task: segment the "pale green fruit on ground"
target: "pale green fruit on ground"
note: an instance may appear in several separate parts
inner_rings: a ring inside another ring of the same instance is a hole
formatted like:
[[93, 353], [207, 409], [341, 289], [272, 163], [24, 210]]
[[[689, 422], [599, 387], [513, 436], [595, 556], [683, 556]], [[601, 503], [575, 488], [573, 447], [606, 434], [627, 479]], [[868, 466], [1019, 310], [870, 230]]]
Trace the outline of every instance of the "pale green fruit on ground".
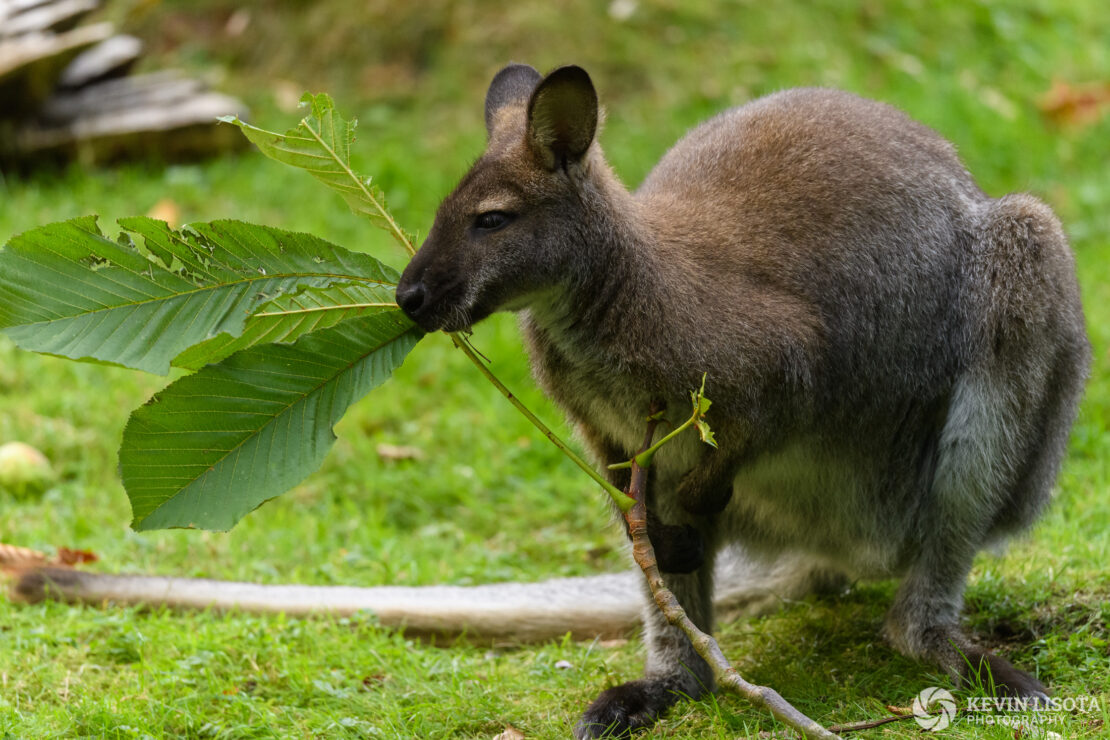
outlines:
[[40, 496], [56, 477], [49, 461], [43, 453], [31, 446], [21, 442], [10, 442], [0, 446], [0, 491], [6, 492], [18, 498]]

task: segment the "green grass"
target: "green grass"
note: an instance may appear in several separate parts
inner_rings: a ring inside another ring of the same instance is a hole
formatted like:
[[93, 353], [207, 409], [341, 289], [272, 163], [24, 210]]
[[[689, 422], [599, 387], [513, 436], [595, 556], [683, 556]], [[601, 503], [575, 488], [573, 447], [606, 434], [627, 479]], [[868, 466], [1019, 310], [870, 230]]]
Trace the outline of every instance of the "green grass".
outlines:
[[[379, 4], [269, 2], [256, 8], [246, 35], [232, 40], [219, 34], [230, 3], [169, 3], [136, 23], [151, 36], [155, 64], [178, 62], [226, 72], [224, 87], [247, 97], [261, 126], [282, 127], [295, 117], [277, 110], [277, 82], [334, 92], [341, 108], [360, 115], [360, 169], [375, 175], [405, 226], [427, 232], [437, 203], [482, 148], [481, 100], [490, 75], [511, 58], [545, 68], [572, 60], [591, 70], [609, 115], [601, 140], [618, 173], [634, 185], [682, 132], [710, 114], [771, 90], [794, 85], [831, 84], [894, 103], [951, 138], [988, 193], [1030, 190], [1047, 199], [1064, 220], [1076, 251], [1095, 356], [1094, 370], [1053, 507], [1029, 536], [978, 560], [968, 592], [968, 623], [984, 640], [1067, 696], [1094, 694], [1110, 701], [1110, 577], [1110, 180], [1106, 177], [1110, 116], [1085, 127], [1057, 127], [1042, 116], [1036, 103], [1054, 80], [1098, 81], [1110, 67], [1105, 11], [1100, 2], [959, 3], [641, 2], [627, 21], [614, 21], [598, 3], [502, 4], [416, 3], [409, 9]], [[339, 426], [339, 443], [321, 471], [226, 534], [177, 531], [137, 534], [128, 530], [129, 508], [115, 475], [115, 452], [127, 414], [166, 381], [132, 372], [29, 355], [0, 338], [0, 442], [19, 438], [45, 451], [60, 472], [60, 482], [36, 502], [0, 497], [0, 541], [47, 550], [62, 546], [93, 549], [103, 569], [284, 582], [375, 584], [472, 583], [582, 574], [626, 568], [619, 530], [609, 525], [604, 496], [528, 426], [440, 335], [424, 341], [389, 385], [360, 403]], [[561, 737], [599, 688], [638, 676], [642, 666], [638, 641], [609, 646], [564, 642], [490, 650], [487, 645], [430, 646], [375, 627], [371, 619], [308, 619], [10, 604], [0, 599], [0, 737], [492, 737], [511, 724], [531, 738]], [[302, 174], [248, 154], [200, 164], [63, 170], [0, 183], [0, 240], [42, 223], [95, 211], [105, 220], [146, 211], [164, 197], [177, 204], [185, 221], [235, 217], [313, 233], [401, 264], [387, 237], [356, 220], [334, 196]], [[825, 724], [875, 718], [945, 678], [892, 652], [877, 636], [892, 584], [857, 584], [844, 596], [789, 605], [779, 614], [722, 625], [722, 645], [748, 678], [772, 685]], [[730, 696], [676, 708], [651, 736], [731, 739], [774, 728], [766, 717]], [[532, 388], [511, 317], [498, 316], [478, 328], [475, 340], [500, 375], [549, 421], [560, 415]], [[417, 445], [428, 453], [424, 464], [382, 461], [374, 450], [382, 442]], [[1099, 737], [1106, 731], [1102, 716], [1070, 716], [1056, 731], [1067, 737]], [[945, 736], [1013, 738], [1012, 730], [956, 726]], [[913, 723], [866, 731], [860, 737], [918, 737]]]

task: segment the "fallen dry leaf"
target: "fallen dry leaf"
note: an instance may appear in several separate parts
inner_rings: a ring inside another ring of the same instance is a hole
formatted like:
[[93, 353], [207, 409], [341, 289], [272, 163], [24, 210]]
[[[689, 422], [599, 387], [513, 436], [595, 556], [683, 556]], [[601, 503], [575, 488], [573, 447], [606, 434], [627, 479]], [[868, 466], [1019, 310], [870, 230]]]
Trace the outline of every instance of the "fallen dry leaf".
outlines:
[[55, 558], [51, 560], [43, 553], [31, 549], [0, 543], [0, 569], [15, 571], [45, 565], [70, 567], [81, 564], [95, 562], [99, 559], [95, 552], [65, 547], [59, 547]]
[[58, 547], [57, 559], [60, 564], [70, 566], [87, 563], [95, 562], [100, 559], [94, 552], [87, 550], [72, 549], [67, 547]]
[[1087, 126], [1098, 120], [1110, 105], [1110, 83], [1097, 83], [1074, 85], [1057, 79], [1048, 92], [1043, 95], [1037, 104], [1044, 115], [1056, 124], [1070, 126]]
[[507, 726], [503, 732], [493, 738], [493, 740], [524, 740], [525, 736], [521, 731], [511, 726]]
[[241, 8], [232, 13], [225, 24], [224, 31], [229, 37], [239, 37], [247, 30], [251, 20], [251, 14], [249, 10]]
[[362, 677], [361, 682], [364, 689], [371, 690], [376, 688], [387, 681], [387, 676], [384, 674], [378, 673], [380, 674], [373, 674]]

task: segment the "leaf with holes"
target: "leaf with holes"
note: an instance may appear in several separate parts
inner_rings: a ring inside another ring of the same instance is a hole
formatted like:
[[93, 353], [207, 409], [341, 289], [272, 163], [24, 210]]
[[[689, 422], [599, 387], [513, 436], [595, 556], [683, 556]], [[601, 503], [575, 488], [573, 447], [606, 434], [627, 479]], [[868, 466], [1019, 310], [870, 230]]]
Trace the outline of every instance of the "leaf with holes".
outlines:
[[265, 155], [277, 161], [305, 170], [315, 178], [340, 194], [354, 212], [389, 232], [410, 255], [415, 253], [414, 236], [400, 228], [388, 210], [384, 195], [369, 178], [355, 173], [350, 160], [350, 147], [354, 140], [357, 121], [345, 119], [335, 111], [333, 100], [326, 94], [304, 94], [301, 103], [310, 107], [310, 113], [296, 126], [282, 134], [254, 127], [233, 116], [224, 116], [220, 120], [238, 126], [246, 137]]
[[296, 484], [318, 468], [336, 438], [332, 428], [350, 405], [387, 379], [422, 335], [398, 309], [350, 319], [305, 335], [292, 344], [265, 344], [248, 348], [171, 384], [132, 414], [124, 433], [120, 454], [120, 470], [132, 507], [135, 530], [177, 527], [229, 530], [241, 517]]
[[[13, 238], [0, 253], [0, 328], [24, 349], [84, 360], [97, 360], [165, 375], [175, 357], [194, 345], [222, 336], [239, 338], [247, 327], [247, 318], [278, 297], [347, 286], [362, 298], [372, 294], [374, 299], [360, 302], [391, 303], [397, 273], [368, 255], [348, 251], [310, 235], [233, 221], [219, 221], [176, 229], [146, 217], [120, 220], [124, 232], [116, 242], [104, 237], [92, 216], [37, 228]], [[296, 336], [292, 324], [303, 324], [302, 316], [288, 315], [269, 323], [267, 336]]]

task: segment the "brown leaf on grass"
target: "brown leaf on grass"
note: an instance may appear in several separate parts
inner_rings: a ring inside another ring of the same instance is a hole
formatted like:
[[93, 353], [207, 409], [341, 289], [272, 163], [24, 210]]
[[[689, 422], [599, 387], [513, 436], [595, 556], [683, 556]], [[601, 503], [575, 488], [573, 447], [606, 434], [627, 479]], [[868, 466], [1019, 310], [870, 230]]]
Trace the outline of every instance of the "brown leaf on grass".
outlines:
[[1038, 107], [1047, 118], [1058, 125], [1080, 127], [1092, 124], [1098, 120], [1110, 105], [1110, 83], [1095, 83], [1075, 85], [1056, 79], [1050, 88], [1039, 100]]
[[493, 738], [493, 740], [524, 740], [525, 737], [524, 733], [510, 725], [501, 733]]
[[35, 567], [47, 565], [70, 567], [81, 564], [95, 562], [100, 558], [93, 552], [88, 550], [82, 550], [65, 547], [58, 547], [56, 558], [50, 559], [43, 553], [31, 549], [0, 543], [0, 570], [15, 572]]
[[58, 564], [69, 566], [95, 562], [100, 559], [94, 552], [87, 550], [72, 549], [67, 547], [58, 547], [57, 558]]
[[377, 688], [387, 680], [387, 675], [379, 673], [365, 676], [362, 678], [361, 683], [364, 689], [369, 690], [373, 690]]

